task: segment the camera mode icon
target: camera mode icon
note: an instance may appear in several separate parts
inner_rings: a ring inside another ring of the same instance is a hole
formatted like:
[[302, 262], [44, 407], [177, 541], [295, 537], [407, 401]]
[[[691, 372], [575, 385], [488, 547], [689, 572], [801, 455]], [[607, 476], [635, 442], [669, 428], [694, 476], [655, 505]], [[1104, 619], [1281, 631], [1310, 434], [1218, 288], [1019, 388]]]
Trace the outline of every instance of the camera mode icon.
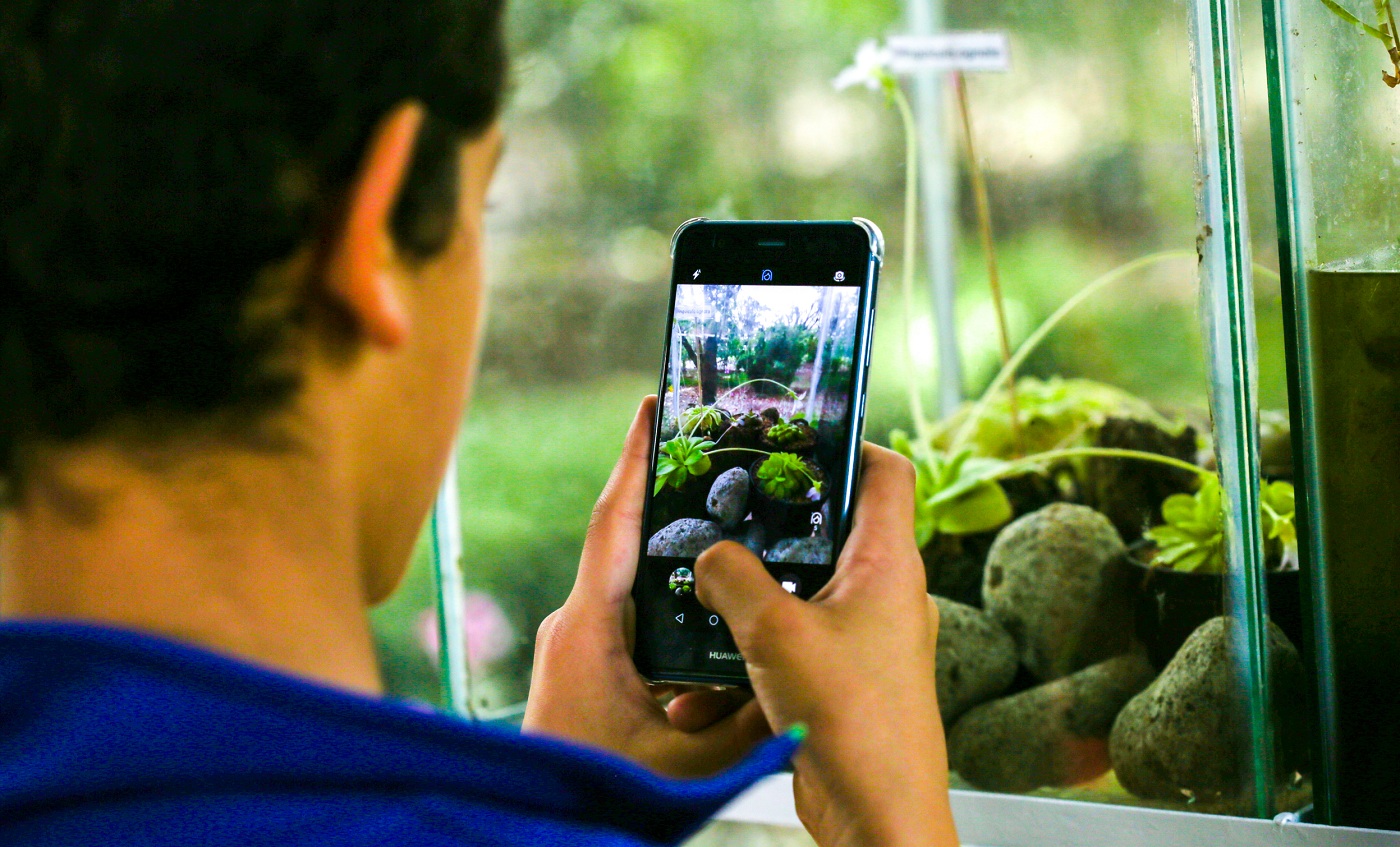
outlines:
[[845, 281], [845, 276], [844, 271], [837, 270], [834, 275], [834, 281], [839, 282]]

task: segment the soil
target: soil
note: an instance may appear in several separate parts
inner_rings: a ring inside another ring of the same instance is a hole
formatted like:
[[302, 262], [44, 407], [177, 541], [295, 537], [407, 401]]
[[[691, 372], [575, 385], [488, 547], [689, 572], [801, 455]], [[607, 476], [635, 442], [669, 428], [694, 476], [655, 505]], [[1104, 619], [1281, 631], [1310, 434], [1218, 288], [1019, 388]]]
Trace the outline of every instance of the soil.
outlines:
[[[1083, 502], [1106, 515], [1125, 542], [1130, 544], [1142, 537], [1146, 528], [1160, 523], [1160, 506], [1171, 494], [1192, 492], [1196, 474], [1153, 463], [1115, 458], [1093, 458], [1086, 462]], [[1126, 418], [1108, 418], [1099, 431], [1094, 446], [1150, 452], [1193, 463], [1197, 452], [1197, 432], [1189, 426], [1175, 436], [1149, 422]]]
[[924, 566], [928, 593], [954, 600], [972, 607], [982, 608], [981, 588], [987, 555], [997, 535], [997, 530], [962, 536], [939, 534], [920, 551]]
[[800, 430], [798, 437], [785, 444], [780, 444], [772, 440], [770, 436], [772, 427], [770, 426], [763, 436], [763, 447], [775, 452], [787, 452], [805, 455], [810, 453], [815, 448], [818, 439], [816, 430], [803, 420], [789, 422]]
[[[983, 572], [988, 553], [1000, 529], [963, 536], [938, 535], [920, 551], [924, 565], [929, 593], [981, 609]], [[1013, 506], [1013, 520], [1036, 511], [1051, 503], [1063, 500], [1054, 482], [1044, 475], [1036, 473], [1002, 480], [1001, 484]]]

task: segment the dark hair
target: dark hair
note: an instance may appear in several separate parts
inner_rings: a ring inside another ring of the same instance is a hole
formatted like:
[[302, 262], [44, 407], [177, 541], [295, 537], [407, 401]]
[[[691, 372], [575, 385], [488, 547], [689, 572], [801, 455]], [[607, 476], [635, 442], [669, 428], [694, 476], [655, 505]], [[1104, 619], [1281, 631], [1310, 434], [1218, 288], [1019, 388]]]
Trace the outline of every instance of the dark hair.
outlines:
[[305, 308], [253, 309], [265, 270], [335, 230], [339, 205], [375, 125], [398, 103], [417, 99], [428, 112], [392, 223], [394, 236], [410, 255], [426, 259], [444, 246], [454, 225], [458, 144], [487, 128], [498, 112], [505, 74], [501, 0], [5, 0], [0, 5], [0, 492], [17, 492], [25, 444], [77, 442], [123, 424], [150, 420], [195, 422], [224, 412], [249, 421], [285, 404], [296, 392], [298, 368], [284, 366]]

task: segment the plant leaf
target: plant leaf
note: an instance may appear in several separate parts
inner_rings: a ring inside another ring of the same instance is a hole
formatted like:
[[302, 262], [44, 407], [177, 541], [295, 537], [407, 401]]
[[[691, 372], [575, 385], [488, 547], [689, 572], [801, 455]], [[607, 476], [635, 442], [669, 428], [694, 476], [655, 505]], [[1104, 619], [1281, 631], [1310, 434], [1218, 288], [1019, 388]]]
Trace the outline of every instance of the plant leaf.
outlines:
[[1333, 0], [1320, 0], [1323, 5], [1344, 21], [1358, 27], [1366, 34], [1376, 38], [1388, 45], [1389, 39], [1386, 34], [1364, 22]]
[[951, 534], [964, 535], [991, 530], [1009, 521], [1013, 515], [1013, 509], [1008, 497], [1000, 485], [994, 482], [985, 482], [975, 487], [960, 497], [936, 510], [935, 526], [937, 531]]
[[1164, 501], [1161, 509], [1164, 520], [1169, 524], [1178, 524], [1192, 521], [1196, 516], [1196, 500], [1191, 494], [1172, 494]]

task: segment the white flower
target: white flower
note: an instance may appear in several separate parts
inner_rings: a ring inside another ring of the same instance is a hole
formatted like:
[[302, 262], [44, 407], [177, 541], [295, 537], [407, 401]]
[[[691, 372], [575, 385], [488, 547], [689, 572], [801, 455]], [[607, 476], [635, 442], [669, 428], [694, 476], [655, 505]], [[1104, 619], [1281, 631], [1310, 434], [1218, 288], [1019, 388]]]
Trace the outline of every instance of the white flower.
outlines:
[[881, 47], [876, 40], [867, 40], [861, 44], [856, 53], [853, 65], [844, 69], [833, 81], [834, 87], [839, 91], [855, 85], [863, 85], [872, 91], [880, 89], [889, 75], [888, 67], [890, 56], [888, 49]]

